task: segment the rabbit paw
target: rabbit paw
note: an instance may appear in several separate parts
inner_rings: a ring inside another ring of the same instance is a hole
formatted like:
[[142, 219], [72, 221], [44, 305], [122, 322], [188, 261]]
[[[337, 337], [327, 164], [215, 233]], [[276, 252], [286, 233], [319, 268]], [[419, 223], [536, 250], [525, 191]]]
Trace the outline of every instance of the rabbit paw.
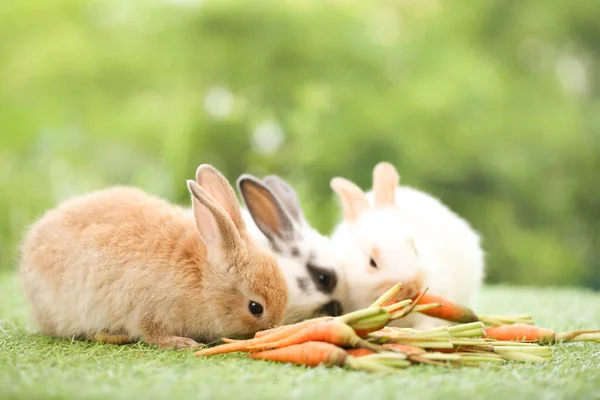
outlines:
[[189, 338], [176, 336], [161, 336], [157, 337], [146, 338], [145, 342], [149, 344], [154, 344], [160, 348], [167, 349], [175, 349], [179, 350], [190, 349], [196, 348], [202, 346], [194, 340]]

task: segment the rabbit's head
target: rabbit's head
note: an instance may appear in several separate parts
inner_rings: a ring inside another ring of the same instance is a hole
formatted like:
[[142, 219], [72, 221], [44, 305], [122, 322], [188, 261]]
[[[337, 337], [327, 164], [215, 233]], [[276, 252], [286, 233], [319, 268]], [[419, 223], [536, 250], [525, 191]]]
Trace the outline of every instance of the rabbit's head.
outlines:
[[259, 247], [249, 237], [234, 190], [222, 174], [209, 165], [202, 165], [198, 168], [196, 176], [197, 182], [187, 181], [192, 200], [192, 209], [197, 231], [204, 249], [205, 260], [201, 271], [204, 285], [214, 303], [215, 311], [218, 315], [214, 323], [223, 325], [213, 327], [224, 334], [251, 334], [257, 331], [275, 326], [281, 323], [287, 305], [287, 285], [274, 257]]
[[344, 220], [337, 228], [333, 235], [333, 241], [344, 261], [343, 265], [347, 278], [348, 303], [352, 310], [369, 306], [378, 297], [398, 282], [402, 282], [402, 290], [398, 296], [404, 298], [412, 297], [422, 288], [424, 281], [424, 262], [414, 238], [397, 208], [395, 198], [396, 188], [399, 182], [399, 176], [395, 168], [390, 163], [382, 162], [377, 165], [373, 172], [373, 201], [369, 202], [365, 193], [356, 185], [347, 179], [336, 177], [331, 180], [331, 187], [340, 199], [343, 212]]
[[306, 220], [296, 193], [285, 181], [276, 176], [269, 176], [261, 180], [250, 175], [242, 175], [238, 180], [238, 187], [248, 211], [248, 225], [257, 241], [268, 247], [276, 254], [278, 262], [287, 282], [289, 291], [289, 299], [284, 322], [291, 323], [308, 318], [325, 315], [338, 316], [344, 311], [342, 306], [345, 290], [345, 280], [340, 267], [340, 263], [330, 240], [311, 227]]

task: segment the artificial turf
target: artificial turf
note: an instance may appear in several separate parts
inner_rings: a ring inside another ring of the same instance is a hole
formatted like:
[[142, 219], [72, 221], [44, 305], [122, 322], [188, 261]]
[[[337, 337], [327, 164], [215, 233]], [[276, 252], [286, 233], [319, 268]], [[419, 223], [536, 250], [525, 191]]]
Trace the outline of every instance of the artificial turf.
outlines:
[[[203, 359], [195, 357], [192, 352], [163, 351], [141, 344], [121, 346], [55, 339], [32, 333], [27, 327], [27, 312], [15, 273], [7, 272], [0, 274], [0, 399], [176, 399], [180, 398], [235, 399], [448, 399], [600, 399], [600, 343], [555, 345], [554, 359], [549, 363], [540, 365], [508, 363], [498, 366], [468, 367], [453, 369], [431, 366], [414, 366], [394, 376], [384, 376], [333, 368], [318, 367], [314, 369], [249, 360], [238, 354]], [[600, 293], [573, 289], [492, 287], [484, 288], [478, 310], [480, 314], [529, 313], [534, 315], [536, 323], [559, 330], [569, 330], [581, 328], [600, 328]]]

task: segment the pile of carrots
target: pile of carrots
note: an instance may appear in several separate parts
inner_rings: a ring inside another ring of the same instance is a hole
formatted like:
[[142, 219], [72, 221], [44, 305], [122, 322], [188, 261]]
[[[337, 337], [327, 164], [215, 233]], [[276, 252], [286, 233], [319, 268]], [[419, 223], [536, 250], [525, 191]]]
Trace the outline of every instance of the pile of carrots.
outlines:
[[[425, 290], [413, 298], [401, 301], [393, 300], [402, 287], [400, 283], [383, 295], [368, 308], [336, 317], [326, 317], [316, 318], [259, 332], [253, 338], [246, 340], [223, 339], [224, 344], [196, 351], [196, 355], [203, 357], [234, 352], [247, 352], [252, 359], [291, 363], [313, 367], [319, 365], [345, 367], [357, 370], [387, 373], [397, 372], [414, 364], [429, 364], [445, 366], [475, 366], [484, 363], [498, 363], [507, 361], [544, 363], [552, 359], [552, 348], [548, 346], [553, 343], [571, 341], [600, 341], [600, 330], [584, 330], [561, 333], [535, 326], [531, 317], [527, 315], [489, 316], [478, 316], [469, 308], [430, 294]], [[403, 328], [389, 327], [389, 323], [414, 312], [418, 312], [455, 323], [451, 326], [445, 326], [425, 331]]]

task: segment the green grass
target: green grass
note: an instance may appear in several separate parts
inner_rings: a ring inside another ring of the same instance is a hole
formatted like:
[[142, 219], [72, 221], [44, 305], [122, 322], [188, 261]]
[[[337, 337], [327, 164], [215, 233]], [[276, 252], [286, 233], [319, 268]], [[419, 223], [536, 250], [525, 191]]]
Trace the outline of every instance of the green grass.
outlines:
[[[10, 399], [53, 399], [76, 398], [158, 399], [185, 398], [230, 399], [306, 398], [315, 399], [416, 398], [421, 399], [486, 398], [600, 399], [600, 344], [571, 344], [556, 346], [554, 360], [546, 365], [505, 364], [499, 367], [465, 368], [452, 370], [433, 367], [417, 366], [394, 376], [382, 376], [339, 369], [317, 368], [313, 369], [248, 360], [238, 354], [201, 360], [186, 352], [160, 351], [144, 345], [114, 346], [67, 340], [58, 340], [30, 333], [26, 327], [26, 310], [15, 274], [0, 275], [0, 397]], [[561, 330], [600, 327], [600, 293], [563, 289], [547, 289], [488, 287], [483, 293], [480, 311], [484, 313], [532, 313], [539, 324]]]

